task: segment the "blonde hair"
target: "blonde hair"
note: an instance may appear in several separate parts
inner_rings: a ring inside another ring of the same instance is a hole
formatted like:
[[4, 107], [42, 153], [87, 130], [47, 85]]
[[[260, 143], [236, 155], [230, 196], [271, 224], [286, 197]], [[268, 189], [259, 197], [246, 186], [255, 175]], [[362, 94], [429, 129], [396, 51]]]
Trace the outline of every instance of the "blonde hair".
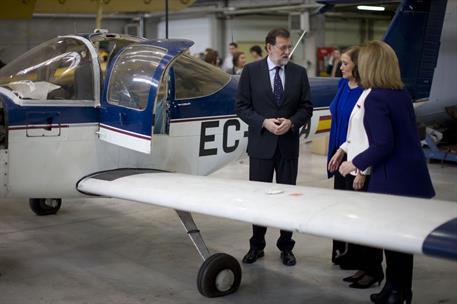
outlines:
[[401, 79], [399, 64], [397, 57], [393, 49], [387, 44], [381, 41], [371, 41], [361, 46], [359, 51], [358, 64], [358, 69], [361, 79], [360, 83], [363, 88], [377, 88], [398, 89], [402, 89], [404, 85]]

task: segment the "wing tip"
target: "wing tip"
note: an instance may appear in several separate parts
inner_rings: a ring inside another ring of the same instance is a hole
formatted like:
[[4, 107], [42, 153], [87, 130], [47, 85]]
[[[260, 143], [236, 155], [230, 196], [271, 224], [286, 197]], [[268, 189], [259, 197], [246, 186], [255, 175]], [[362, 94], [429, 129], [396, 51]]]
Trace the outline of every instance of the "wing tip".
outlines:
[[422, 250], [425, 255], [447, 259], [457, 261], [457, 218], [454, 218], [441, 225], [432, 231], [425, 239], [423, 243]]

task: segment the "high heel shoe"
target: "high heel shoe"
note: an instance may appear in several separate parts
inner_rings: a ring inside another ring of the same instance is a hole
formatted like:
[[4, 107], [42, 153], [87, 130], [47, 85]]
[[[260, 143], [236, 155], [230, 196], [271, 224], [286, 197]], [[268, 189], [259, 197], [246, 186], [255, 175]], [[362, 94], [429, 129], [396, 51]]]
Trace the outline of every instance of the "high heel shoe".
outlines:
[[372, 287], [376, 282], [379, 286], [384, 278], [384, 274], [382, 273], [379, 275], [373, 276], [366, 274], [358, 280], [349, 285], [350, 288], [362, 289], [366, 289]]
[[351, 282], [349, 283], [355, 282], [362, 278], [365, 274], [365, 271], [359, 270], [354, 274], [350, 276], [346, 277], [342, 279], [345, 282]]

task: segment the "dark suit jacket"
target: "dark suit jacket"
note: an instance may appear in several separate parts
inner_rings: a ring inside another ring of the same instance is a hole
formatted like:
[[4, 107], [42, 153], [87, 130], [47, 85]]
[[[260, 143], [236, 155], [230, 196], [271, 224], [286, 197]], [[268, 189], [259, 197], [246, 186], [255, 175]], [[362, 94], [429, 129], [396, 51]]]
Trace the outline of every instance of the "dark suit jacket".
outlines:
[[431, 181], [423, 152], [420, 143], [416, 125], [416, 121], [411, 99], [406, 90], [373, 89], [367, 97], [364, 104], [365, 108], [364, 124], [369, 142], [369, 148], [354, 158], [353, 163], [356, 167], [363, 170], [372, 165], [371, 179], [367, 191], [372, 192], [430, 198], [435, 194]]
[[[282, 157], [286, 159], [294, 159], [298, 158], [299, 146], [299, 128], [305, 124], [311, 117], [313, 108], [310, 99], [310, 90], [306, 70], [302, 67], [291, 62], [285, 66], [285, 81], [284, 96], [280, 106], [276, 104], [272, 91], [268, 68], [267, 59], [265, 59], [251, 63], [245, 66], [243, 70], [239, 81], [236, 102], [236, 111], [239, 117], [249, 125], [248, 138], [248, 153], [250, 157], [262, 159], [272, 159], [278, 146]], [[281, 117], [287, 118], [292, 121], [293, 127], [286, 134], [279, 136], [273, 134], [261, 127], [265, 118], [279, 118]]]

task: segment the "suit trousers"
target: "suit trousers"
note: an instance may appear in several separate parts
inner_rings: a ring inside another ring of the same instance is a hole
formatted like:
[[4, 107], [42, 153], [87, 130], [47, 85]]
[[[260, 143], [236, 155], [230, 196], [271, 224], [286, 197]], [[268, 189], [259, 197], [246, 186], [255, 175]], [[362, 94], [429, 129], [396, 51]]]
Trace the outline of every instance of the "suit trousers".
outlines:
[[[274, 172], [276, 175], [276, 182], [279, 184], [286, 184], [295, 185], [297, 176], [298, 166], [298, 159], [283, 159], [278, 146], [273, 159], [259, 159], [250, 157], [249, 178], [251, 181], [272, 182]], [[263, 226], [253, 225], [253, 233], [250, 239], [250, 248], [253, 249], [262, 250], [266, 247], [265, 236], [267, 228]], [[289, 251], [293, 249], [295, 242], [292, 238], [292, 232], [283, 230], [280, 231], [280, 236], [277, 241], [277, 247], [282, 251]]]
[[[349, 244], [345, 242], [337, 240], [333, 240], [332, 249], [332, 254], [331, 259], [332, 263], [336, 264], [340, 264], [341, 261], [343, 261], [343, 256], [345, 257], [344, 260], [346, 260], [346, 258], [351, 258], [352, 253], [351, 255], [352, 250], [349, 250]], [[343, 177], [337, 170], [334, 175], [334, 189], [341, 190], [345, 190], [346, 188], [346, 184], [345, 177]], [[349, 264], [352, 261], [348, 261]]]
[[[361, 250], [363, 249], [358, 244], [349, 243], [337, 240], [333, 240], [332, 252], [332, 256], [331, 258], [333, 263], [339, 265], [344, 269], [348, 268], [349, 269], [355, 268], [360, 269], [362, 266], [360, 259], [362, 254]], [[345, 177], [340, 174], [337, 170], [334, 175], [334, 189], [339, 190], [348, 190], [352, 191], [353, 189], [352, 185], [353, 177], [349, 176]], [[346, 161], [346, 157], [341, 161]], [[365, 186], [367, 186], [367, 182]]]
[[[358, 269], [365, 271], [368, 275], [376, 277], [383, 273], [382, 263], [383, 257], [383, 253], [382, 249], [374, 248], [372, 247], [354, 244], [349, 243], [348, 246], [352, 246], [354, 253], [355, 251], [354, 257], [356, 261], [355, 265], [356, 265]], [[346, 185], [346, 190], [350, 190], [354, 191], [353, 184], [355, 176], [349, 174], [345, 177]], [[370, 176], [366, 176], [366, 180], [362, 189], [357, 191], [367, 192]]]
[[386, 281], [393, 289], [402, 291], [406, 292], [412, 289], [413, 269], [413, 255], [394, 251], [389, 250], [385, 250], [386, 260]]

